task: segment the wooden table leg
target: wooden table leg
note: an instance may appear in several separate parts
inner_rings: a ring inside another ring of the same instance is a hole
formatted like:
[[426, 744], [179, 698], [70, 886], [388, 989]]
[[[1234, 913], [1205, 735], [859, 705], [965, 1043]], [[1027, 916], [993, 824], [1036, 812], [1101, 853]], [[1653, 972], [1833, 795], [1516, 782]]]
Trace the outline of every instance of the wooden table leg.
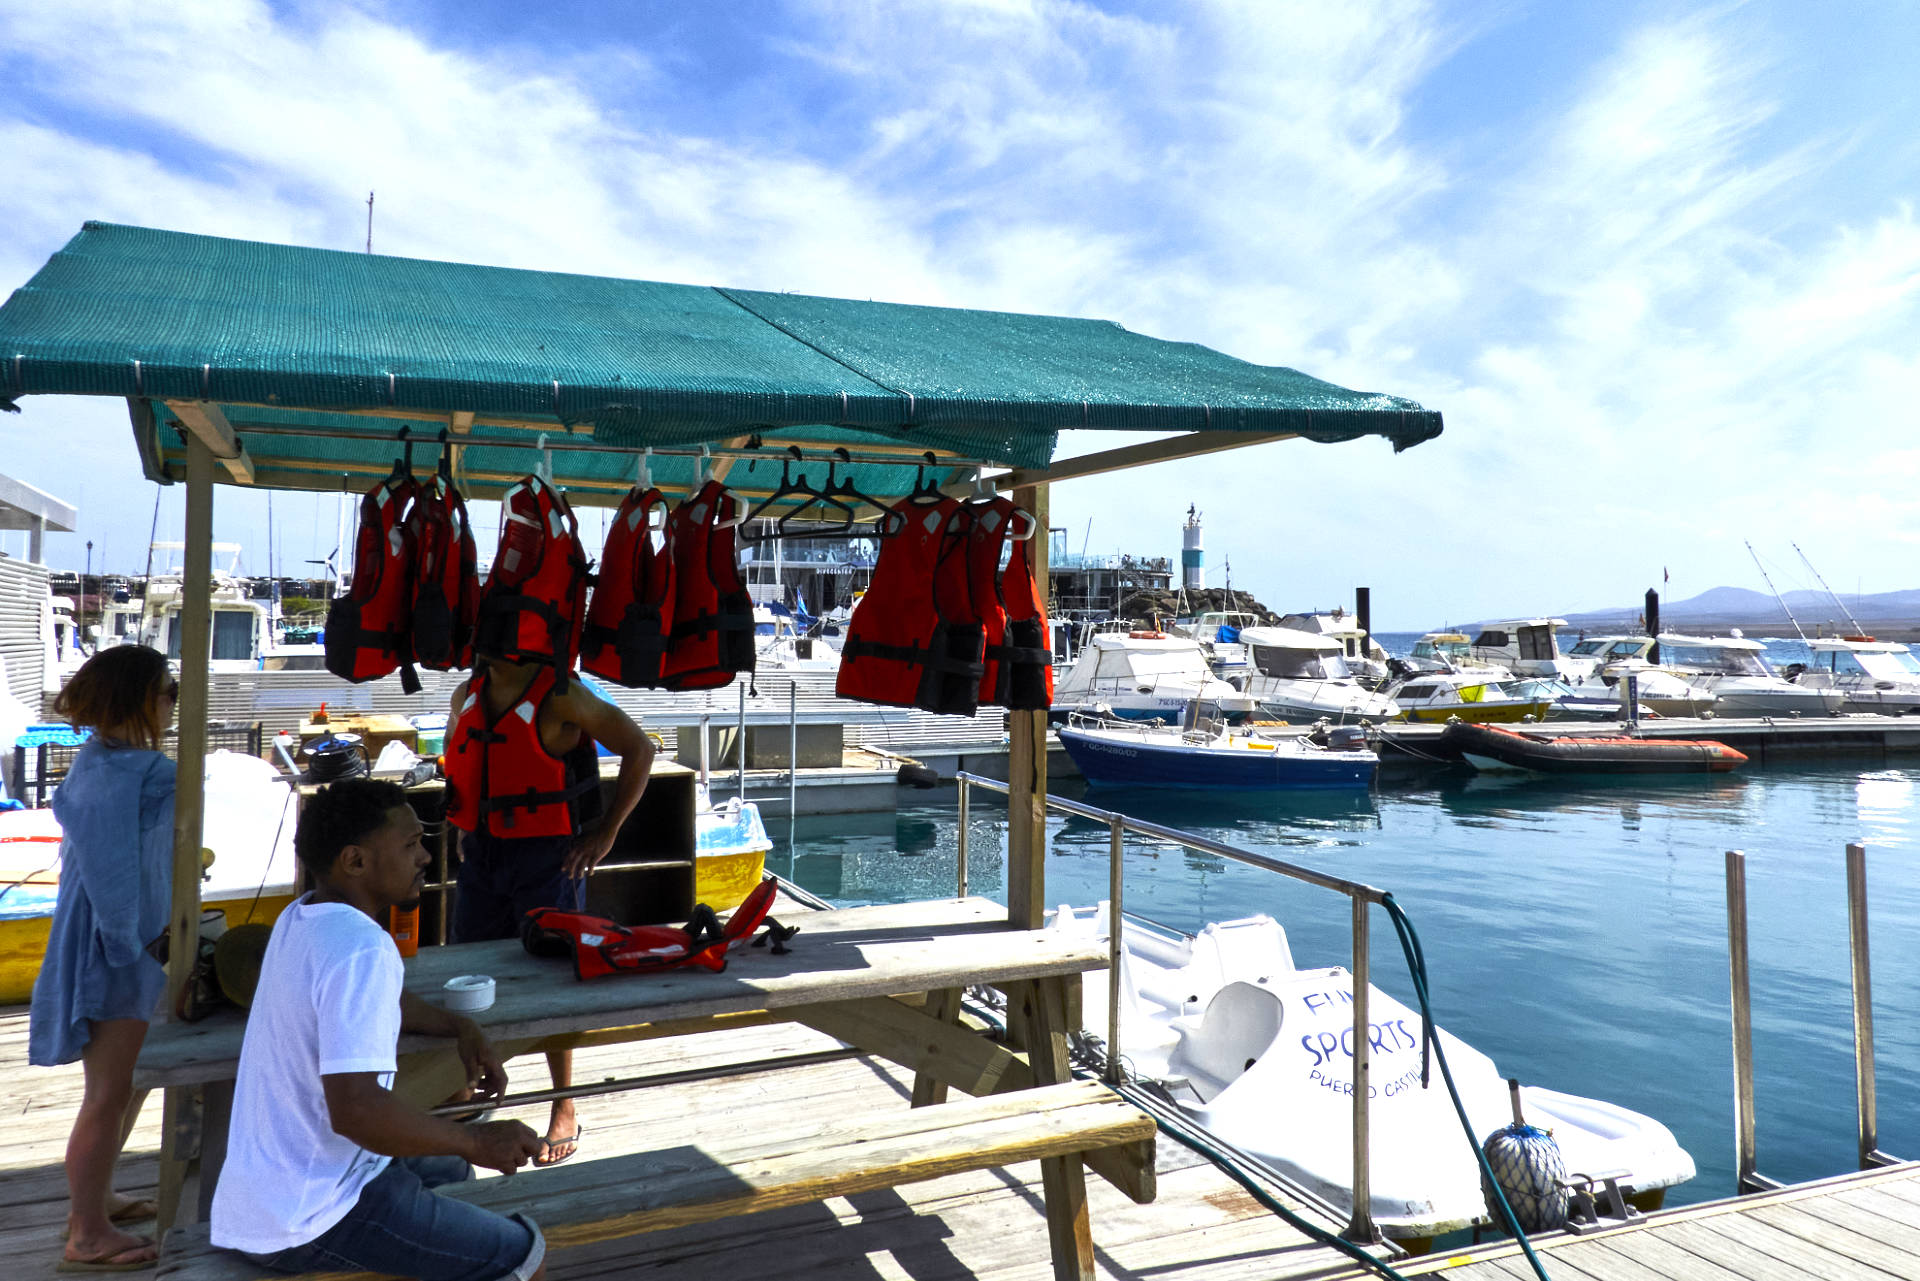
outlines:
[[199, 1163], [198, 1215], [202, 1221], [210, 1221], [211, 1206], [227, 1151], [235, 1081], [228, 1079], [209, 1083], [204, 1088]]
[[[962, 990], [958, 988], [939, 989], [929, 995], [925, 1009], [926, 1015], [943, 1023], [958, 1025], [962, 1004]], [[916, 1108], [943, 1103], [947, 1100], [948, 1088], [945, 1082], [930, 1074], [923, 1072], [916, 1074], [910, 1105]]]
[[[1082, 1160], [1077, 1156], [1044, 1159], [1041, 1163], [1043, 1186], [1055, 1281], [1095, 1281], [1095, 1264]], [[1023, 986], [1017, 1005], [1026, 1033], [1027, 1048], [1035, 1085], [1047, 1085], [1071, 1080], [1071, 1066], [1068, 1055], [1066, 1015], [1069, 985], [1078, 986], [1079, 975], [1037, 979]]]

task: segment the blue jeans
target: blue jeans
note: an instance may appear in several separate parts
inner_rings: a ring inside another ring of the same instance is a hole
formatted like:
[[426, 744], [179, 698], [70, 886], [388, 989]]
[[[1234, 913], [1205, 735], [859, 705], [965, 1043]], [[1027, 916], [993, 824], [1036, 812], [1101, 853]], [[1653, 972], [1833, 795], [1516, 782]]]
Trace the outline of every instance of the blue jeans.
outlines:
[[563, 869], [574, 840], [569, 836], [501, 838], [485, 832], [463, 833], [456, 900], [451, 921], [451, 940], [456, 943], [519, 937], [528, 910], [546, 907], [579, 913], [584, 908], [585, 880], [567, 877]]
[[471, 1165], [456, 1156], [393, 1159], [364, 1189], [349, 1214], [314, 1241], [270, 1254], [246, 1256], [258, 1264], [282, 1272], [365, 1271], [417, 1278], [421, 1281], [502, 1281], [509, 1276], [527, 1281], [545, 1260], [545, 1242], [534, 1223], [521, 1216], [506, 1217], [456, 1199], [437, 1196], [431, 1188], [472, 1178]]

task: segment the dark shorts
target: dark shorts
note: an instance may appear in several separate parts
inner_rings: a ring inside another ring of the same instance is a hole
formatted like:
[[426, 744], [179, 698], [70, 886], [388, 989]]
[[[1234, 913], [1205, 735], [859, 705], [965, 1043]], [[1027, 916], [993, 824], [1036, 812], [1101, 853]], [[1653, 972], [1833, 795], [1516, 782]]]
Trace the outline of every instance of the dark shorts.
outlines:
[[578, 912], [584, 908], [585, 880], [566, 877], [562, 868], [573, 843], [573, 837], [540, 837], [505, 839], [470, 831], [462, 835], [457, 897], [451, 921], [451, 941], [459, 943], [518, 937], [527, 911], [545, 906]]
[[471, 1178], [472, 1168], [461, 1158], [441, 1156], [392, 1160], [363, 1190], [353, 1209], [339, 1222], [312, 1242], [271, 1254], [247, 1256], [256, 1263], [281, 1272], [362, 1271], [418, 1278], [422, 1281], [502, 1281], [510, 1277], [528, 1281], [545, 1258], [545, 1243], [535, 1224], [521, 1216], [506, 1217], [459, 1200], [437, 1196], [431, 1188]]

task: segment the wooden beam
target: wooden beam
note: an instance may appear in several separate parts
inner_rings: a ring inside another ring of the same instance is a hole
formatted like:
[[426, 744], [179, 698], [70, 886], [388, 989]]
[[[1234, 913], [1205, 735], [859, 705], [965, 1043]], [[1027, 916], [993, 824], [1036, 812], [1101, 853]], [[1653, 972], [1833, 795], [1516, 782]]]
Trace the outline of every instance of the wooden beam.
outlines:
[[[727, 476], [738, 459], [731, 457], [725, 457], [713, 460], [711, 471], [711, 478], [724, 483]], [[718, 447], [726, 449], [737, 449], [744, 448], [752, 437], [749, 436], [739, 436], [726, 439]]]
[[239, 440], [218, 404], [206, 401], [169, 400], [166, 404], [192, 436], [202, 441], [239, 485], [254, 485], [254, 466], [243, 443]]
[[[448, 429], [453, 436], [471, 436], [476, 414], [470, 411], [454, 411], [448, 415]], [[465, 445], [455, 444], [452, 448], [449, 463], [451, 473], [457, 486], [465, 487], [464, 459]]]
[[1004, 486], [1021, 487], [1095, 475], [1176, 459], [1191, 457], [1293, 438], [1298, 433], [1282, 432], [1236, 432], [1215, 430], [1200, 431], [1057, 461], [1042, 469], [1015, 469], [1001, 480]]
[[[1047, 717], [1045, 711], [1017, 710], [1009, 713], [1007, 898], [1009, 922], [1016, 929], [1042, 929], [1048, 902], [1045, 886], [1047, 772]], [[1049, 595], [1048, 548], [1049, 491], [1045, 484], [1015, 490], [1014, 501], [1029, 512], [1038, 525], [1029, 548], [1039, 600], [1046, 601]]]
[[[177, 1010], [199, 952], [200, 891], [211, 636], [211, 552], [214, 454], [211, 442], [196, 430], [188, 436], [184, 579], [182, 587], [180, 670], [177, 704], [178, 726], [166, 1010]], [[163, 1153], [160, 1183], [160, 1228], [170, 1227], [181, 1210], [182, 1190], [197, 1144], [189, 1089], [167, 1089], [163, 1106]]]

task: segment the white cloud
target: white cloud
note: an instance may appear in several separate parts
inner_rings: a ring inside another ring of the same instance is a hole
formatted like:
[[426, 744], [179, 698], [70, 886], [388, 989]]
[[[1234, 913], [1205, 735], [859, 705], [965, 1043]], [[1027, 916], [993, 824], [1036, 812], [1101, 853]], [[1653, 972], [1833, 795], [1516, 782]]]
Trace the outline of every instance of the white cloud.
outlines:
[[[766, 25], [760, 130], [739, 132], [691, 45], [536, 58], [528, 45], [445, 47], [374, 12], [326, 5], [287, 12], [261, 3], [38, 5], [0, 0], [0, 34], [26, 101], [0, 100], [0, 142], [13, 180], [0, 194], [0, 288], [19, 282], [88, 217], [345, 248], [361, 243], [364, 191], [377, 189], [375, 245], [386, 253], [947, 304], [1094, 315], [1367, 389], [1409, 394], [1447, 412], [1448, 435], [1397, 458], [1380, 445], [1277, 445], [1059, 488], [1053, 516], [1097, 549], [1170, 554], [1188, 501], [1207, 509], [1211, 554], [1274, 605], [1335, 604], [1369, 581], [1384, 617], [1406, 623], [1633, 598], [1659, 563], [1691, 562], [1701, 585], [1746, 579], [1738, 536], [1756, 527], [1833, 530], [1852, 497], [1883, 516], [1890, 542], [1913, 536], [1901, 502], [1913, 467], [1900, 437], [1914, 392], [1920, 236], [1909, 207], [1852, 207], [1830, 179], [1842, 142], [1796, 130], [1780, 104], [1793, 64], [1771, 53], [1750, 14], [1708, 14], [1622, 30], [1529, 110], [1525, 132], [1434, 138], [1408, 127], [1471, 29], [1460, 18], [1414, 0], [1344, 5], [1225, 0], [1118, 15], [1068, 0], [888, 4], [811, 0]], [[124, 431], [72, 418], [129, 500], [100, 506], [144, 509]], [[1904, 561], [1862, 540], [1848, 555], [1890, 587], [1910, 584]], [[635, 106], [628, 87], [680, 96], [677, 132]]]

